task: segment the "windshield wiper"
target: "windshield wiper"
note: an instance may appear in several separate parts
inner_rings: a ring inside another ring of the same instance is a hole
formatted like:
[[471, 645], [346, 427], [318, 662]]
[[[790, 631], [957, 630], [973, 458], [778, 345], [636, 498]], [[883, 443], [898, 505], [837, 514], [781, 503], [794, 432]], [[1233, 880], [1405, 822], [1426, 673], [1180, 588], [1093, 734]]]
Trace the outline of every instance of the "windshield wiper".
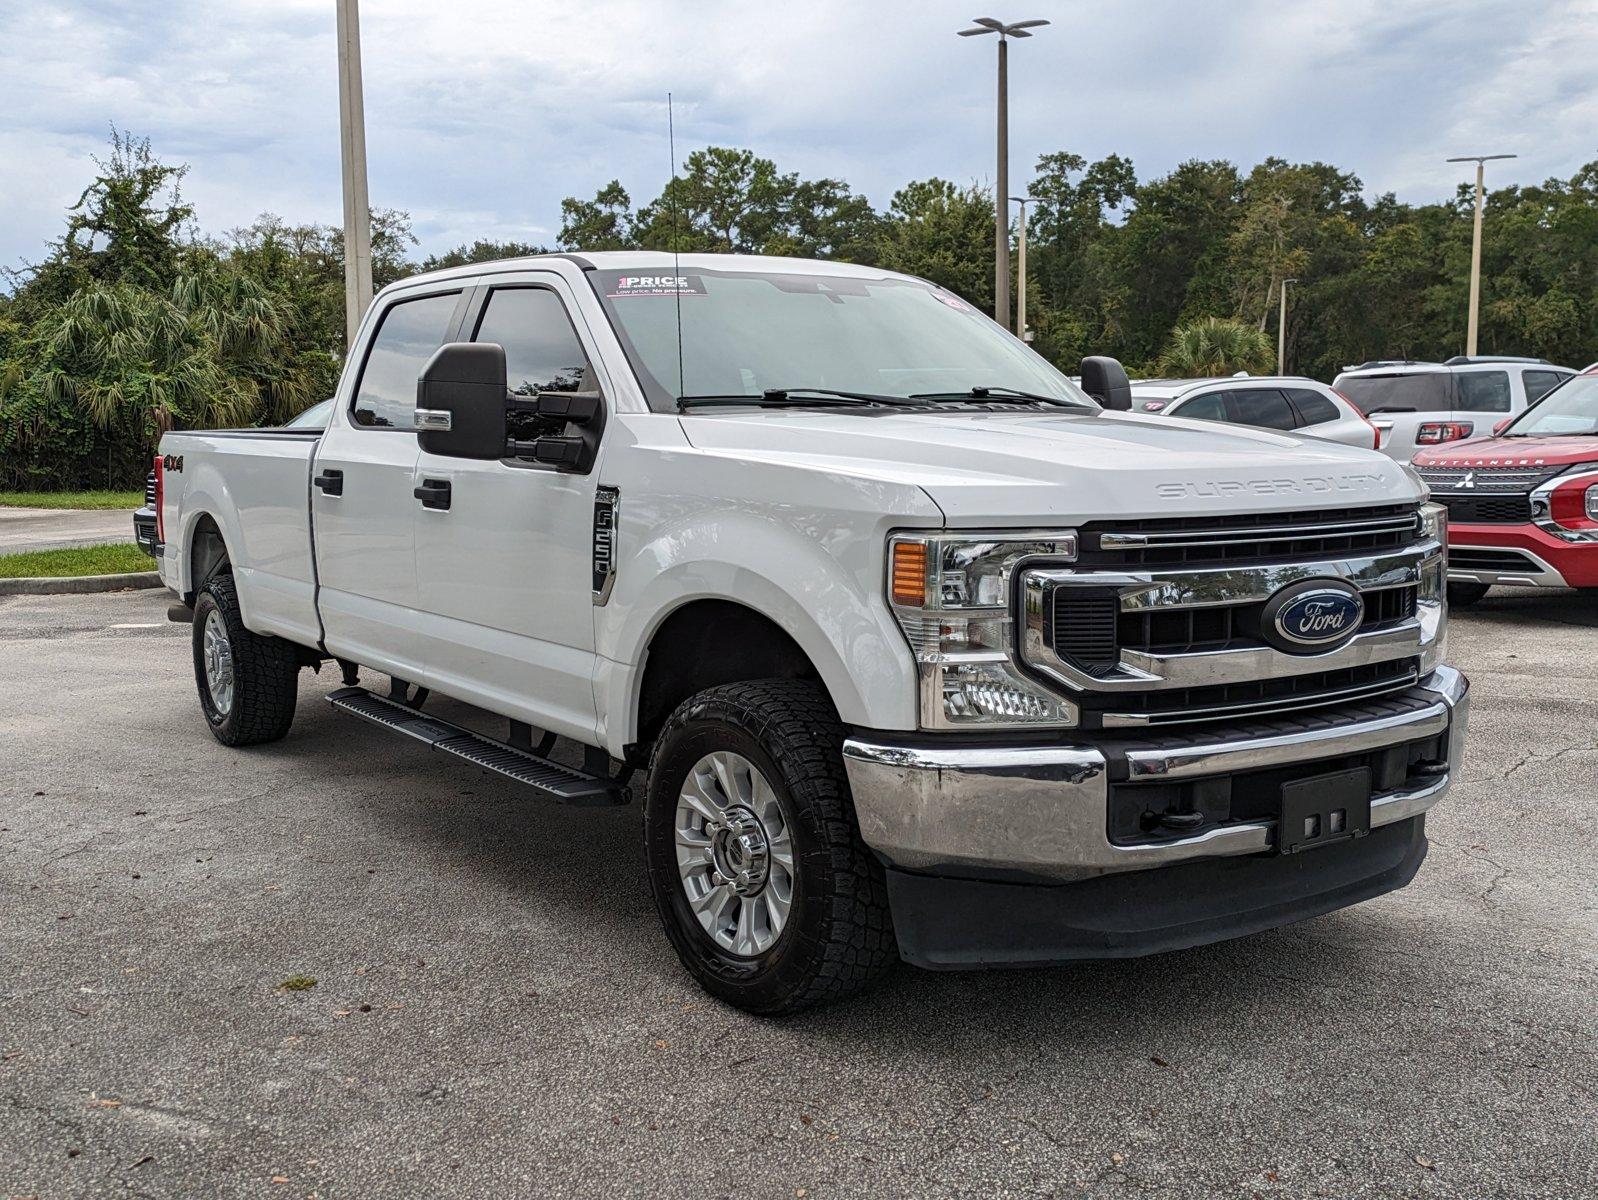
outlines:
[[1041, 403], [1053, 406], [1083, 408], [1088, 406], [1059, 398], [1002, 386], [987, 386], [977, 385], [964, 392], [930, 393], [914, 394], [913, 399], [942, 400], [961, 402], [974, 400], [979, 401], [1022, 404]]
[[676, 401], [680, 411], [693, 407], [769, 406], [790, 407], [821, 406], [863, 406], [870, 407], [891, 406], [925, 408], [926, 402], [918, 398], [820, 388], [798, 387], [766, 389], [760, 396], [707, 394], [682, 396]]

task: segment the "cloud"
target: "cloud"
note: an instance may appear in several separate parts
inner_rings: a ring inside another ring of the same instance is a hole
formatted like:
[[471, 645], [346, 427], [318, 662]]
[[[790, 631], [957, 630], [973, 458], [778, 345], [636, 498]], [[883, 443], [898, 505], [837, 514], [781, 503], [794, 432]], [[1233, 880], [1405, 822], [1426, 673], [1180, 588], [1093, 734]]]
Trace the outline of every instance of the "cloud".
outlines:
[[[974, 12], [968, 3], [820, 0], [778, 5], [718, 0], [610, 0], [580, 5], [533, 0], [366, 0], [361, 13], [372, 202], [410, 210], [426, 252], [482, 236], [552, 242], [561, 200], [620, 178], [638, 200], [652, 197], [668, 174], [664, 94], [674, 93], [679, 156], [708, 143], [745, 145], [804, 175], [841, 177], [884, 207], [897, 185], [930, 175], [987, 180], [993, 175], [993, 40], [955, 38]], [[1441, 160], [1454, 153], [1519, 152], [1521, 159], [1493, 170], [1498, 183], [1565, 175], [1593, 156], [1598, 87], [1588, 67], [1598, 46], [1598, 0], [1314, 0], [1196, 4], [1188, 0], [1037, 0], [1019, 16], [1046, 15], [1056, 23], [1011, 48], [1012, 181], [1019, 190], [1038, 154], [1058, 149], [1130, 155], [1145, 178], [1190, 157], [1324, 159], [1358, 173], [1368, 188], [1419, 200], [1449, 195], [1462, 174]], [[206, 231], [222, 231], [270, 210], [296, 220], [339, 220], [340, 198], [333, 4], [327, 0], [10, 0], [0, 20], [0, 263], [37, 256], [88, 179], [110, 123], [151, 138], [163, 159], [191, 164], [186, 190]]]

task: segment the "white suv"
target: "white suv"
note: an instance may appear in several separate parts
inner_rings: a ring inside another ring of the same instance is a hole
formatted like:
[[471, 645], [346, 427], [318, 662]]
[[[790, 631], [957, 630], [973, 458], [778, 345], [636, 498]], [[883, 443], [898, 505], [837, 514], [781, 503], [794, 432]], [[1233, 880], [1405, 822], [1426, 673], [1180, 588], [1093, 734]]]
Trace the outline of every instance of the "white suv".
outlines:
[[1381, 433], [1380, 449], [1399, 461], [1408, 462], [1419, 448], [1491, 434], [1493, 427], [1522, 411], [1576, 372], [1540, 359], [1513, 357], [1457, 356], [1440, 363], [1405, 361], [1376, 361], [1349, 368], [1334, 380], [1333, 387], [1359, 406]]
[[1297, 433], [1369, 449], [1377, 447], [1378, 434], [1357, 407], [1325, 385], [1306, 378], [1237, 376], [1205, 379], [1159, 379], [1138, 381], [1132, 385], [1133, 411], [1228, 423]]

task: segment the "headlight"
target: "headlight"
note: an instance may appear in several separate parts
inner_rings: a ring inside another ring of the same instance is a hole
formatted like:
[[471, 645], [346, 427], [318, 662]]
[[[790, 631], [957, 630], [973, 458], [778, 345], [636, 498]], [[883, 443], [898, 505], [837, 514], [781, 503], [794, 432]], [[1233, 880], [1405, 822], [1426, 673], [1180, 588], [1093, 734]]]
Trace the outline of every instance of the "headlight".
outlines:
[[1019, 561], [1039, 557], [1068, 562], [1076, 557], [1075, 531], [1006, 532], [892, 536], [889, 545], [889, 602], [917, 660], [920, 689], [920, 725], [926, 729], [1075, 724], [1076, 711], [1069, 702], [1029, 679], [1016, 668], [1011, 652], [1014, 641], [1010, 580]]
[[1448, 517], [1448, 510], [1444, 505], [1436, 503], [1426, 503], [1421, 506], [1419, 512], [1420, 530], [1423, 537], [1446, 544]]
[[1586, 515], [1589, 519], [1598, 521], [1598, 483], [1587, 487], [1584, 496], [1584, 507]]

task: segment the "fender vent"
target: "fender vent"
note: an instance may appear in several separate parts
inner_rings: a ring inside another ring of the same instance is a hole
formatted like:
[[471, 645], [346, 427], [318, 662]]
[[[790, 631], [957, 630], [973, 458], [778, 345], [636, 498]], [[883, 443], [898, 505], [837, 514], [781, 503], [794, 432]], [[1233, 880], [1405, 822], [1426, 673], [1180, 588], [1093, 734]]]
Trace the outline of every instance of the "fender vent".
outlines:
[[1117, 630], [1119, 614], [1119, 596], [1116, 590], [1106, 587], [1055, 586], [1050, 592], [1050, 646], [1058, 656], [1090, 675], [1101, 676], [1115, 669], [1119, 661]]

